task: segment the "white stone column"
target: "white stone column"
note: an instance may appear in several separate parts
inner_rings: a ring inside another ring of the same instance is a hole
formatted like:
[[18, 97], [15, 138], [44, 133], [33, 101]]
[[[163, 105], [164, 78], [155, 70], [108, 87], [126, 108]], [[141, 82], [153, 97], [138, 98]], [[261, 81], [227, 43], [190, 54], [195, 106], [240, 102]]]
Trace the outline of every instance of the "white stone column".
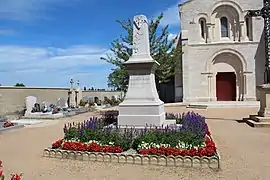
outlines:
[[207, 38], [206, 42], [208, 43], [212, 42], [213, 37], [212, 24], [210, 23], [208, 23], [206, 24], [207, 28], [207, 33], [206, 40]]
[[208, 75], [208, 89], [209, 97], [209, 101], [212, 101], [213, 97], [213, 90], [212, 85], [213, 87], [212, 82], [212, 73]]
[[239, 86], [240, 96], [239, 95], [240, 99], [238, 100], [243, 101], [244, 93], [244, 76], [242, 71], [240, 71], [239, 74], [239, 80], [240, 80], [239, 84], [240, 88]]
[[241, 34], [240, 32], [241, 36], [240, 34], [240, 40], [241, 42], [248, 41], [247, 32], [245, 24], [245, 22], [243, 21], [238, 22], [240, 23], [240, 30]]
[[216, 38], [215, 35], [215, 24], [212, 24], [212, 42], [214, 42]]
[[244, 81], [244, 92], [245, 96], [244, 97], [244, 101], [255, 101], [256, 99], [256, 93], [255, 80], [255, 76], [253, 72], [245, 71], [244, 73], [243, 71]]

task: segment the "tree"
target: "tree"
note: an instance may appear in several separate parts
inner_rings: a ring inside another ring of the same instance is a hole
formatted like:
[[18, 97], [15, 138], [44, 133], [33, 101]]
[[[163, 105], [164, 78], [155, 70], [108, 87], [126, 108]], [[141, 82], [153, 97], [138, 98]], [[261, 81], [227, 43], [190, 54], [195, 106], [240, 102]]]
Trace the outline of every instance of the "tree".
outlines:
[[84, 91], [88, 90], [87, 89], [84, 85]]
[[[163, 17], [163, 13], [155, 19], [150, 21], [149, 26], [149, 32], [150, 50], [151, 56], [161, 65], [157, 67], [155, 75], [156, 75], [156, 83], [165, 83], [171, 80], [172, 76], [174, 76], [176, 72], [177, 68], [175, 68], [180, 61], [181, 49], [180, 47], [174, 47], [174, 43], [176, 42], [176, 38], [169, 40], [168, 38], [169, 34], [168, 29], [168, 25], [160, 30], [159, 26], [160, 22]], [[126, 92], [128, 86], [129, 76], [123, 64], [123, 63], [127, 61], [132, 54], [133, 28], [133, 20], [129, 18], [129, 19], [125, 21], [121, 21], [117, 20], [121, 27], [125, 30], [127, 34], [113, 41], [110, 49], [112, 53], [107, 55], [106, 57], [101, 57], [101, 59], [106, 61], [114, 65], [115, 67], [109, 75], [108, 78], [108, 86], [112, 88]]]
[[24, 87], [26, 86], [22, 83], [17, 83], [13, 86], [20, 87]]

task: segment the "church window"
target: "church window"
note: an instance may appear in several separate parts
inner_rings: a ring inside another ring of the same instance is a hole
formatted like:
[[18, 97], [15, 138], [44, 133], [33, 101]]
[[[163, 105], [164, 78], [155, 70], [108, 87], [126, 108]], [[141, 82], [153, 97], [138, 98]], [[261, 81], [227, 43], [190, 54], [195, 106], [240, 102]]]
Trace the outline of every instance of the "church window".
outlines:
[[206, 37], [205, 38], [206, 34], [206, 20], [204, 18], [200, 18], [199, 22], [200, 26], [200, 31], [201, 29], [200, 33], [201, 31], [201, 37], [205, 39]]
[[251, 31], [252, 33], [252, 29], [251, 25], [252, 27], [252, 22], [250, 17], [246, 17], [245, 19], [246, 29], [246, 34], [249, 40], [252, 40], [252, 34]]
[[226, 17], [222, 17], [220, 20], [221, 28], [221, 37], [229, 37], [228, 19]]

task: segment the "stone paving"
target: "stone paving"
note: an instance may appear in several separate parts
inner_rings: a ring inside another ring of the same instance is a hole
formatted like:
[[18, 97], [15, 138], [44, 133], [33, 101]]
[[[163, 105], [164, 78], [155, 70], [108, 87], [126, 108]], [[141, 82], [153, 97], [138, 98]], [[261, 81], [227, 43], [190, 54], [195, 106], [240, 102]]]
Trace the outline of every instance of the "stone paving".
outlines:
[[[221, 109], [195, 110], [211, 119], [207, 120], [221, 156], [221, 170], [217, 172], [210, 169], [168, 168], [166, 167], [155, 167], [101, 163], [74, 161], [67, 160], [47, 159], [42, 157], [43, 149], [49, 146], [54, 141], [63, 136], [62, 128], [64, 123], [75, 121], [81, 121], [86, 119], [94, 113], [88, 113], [59, 120], [47, 121], [41, 124], [33, 125], [28, 127], [7, 132], [0, 134], [0, 158], [3, 162], [5, 174], [9, 174], [13, 172], [23, 173], [26, 180], [57, 180], [61, 179], [72, 180], [87, 180], [100, 179], [122, 180], [126, 179], [130, 180], [163, 179], [182, 179], [207, 180], [226, 179], [231, 180], [238, 179], [253, 180], [257, 179], [268, 180], [270, 176], [270, 158], [269, 154], [270, 144], [270, 129], [254, 129], [245, 124], [236, 123], [236, 120], [246, 117], [250, 114], [255, 114], [258, 109], [254, 108], [236, 108], [232, 109]], [[167, 107], [166, 112], [181, 112], [191, 110], [181, 107]]]

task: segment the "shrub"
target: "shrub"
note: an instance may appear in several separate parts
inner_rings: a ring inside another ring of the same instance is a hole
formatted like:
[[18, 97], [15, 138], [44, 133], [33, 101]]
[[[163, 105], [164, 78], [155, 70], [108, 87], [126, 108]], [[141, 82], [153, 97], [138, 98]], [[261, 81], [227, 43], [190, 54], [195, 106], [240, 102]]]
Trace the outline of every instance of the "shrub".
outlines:
[[87, 103], [87, 101], [82, 99], [81, 99], [79, 103], [80, 106], [85, 106]]
[[108, 97], [104, 97], [104, 104], [111, 104], [112, 103], [110, 99]]
[[207, 132], [207, 125], [205, 121], [205, 117], [193, 112], [189, 112], [184, 116], [183, 120], [181, 130], [188, 131], [193, 133], [197, 136], [194, 138], [202, 139], [200, 138], [204, 138]]

